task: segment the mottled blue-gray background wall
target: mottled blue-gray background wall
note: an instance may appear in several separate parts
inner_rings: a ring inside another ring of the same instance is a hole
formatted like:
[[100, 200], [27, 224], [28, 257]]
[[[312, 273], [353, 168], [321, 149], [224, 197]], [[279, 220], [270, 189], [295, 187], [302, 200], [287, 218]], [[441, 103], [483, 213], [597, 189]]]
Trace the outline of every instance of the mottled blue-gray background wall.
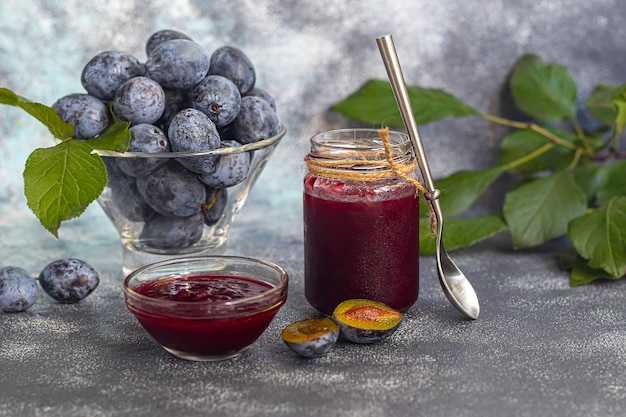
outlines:
[[[246, 50], [258, 70], [258, 84], [276, 95], [280, 117], [289, 131], [255, 188], [244, 214], [254, 218], [255, 206], [268, 210], [289, 205], [286, 220], [299, 219], [302, 161], [310, 135], [323, 130], [355, 124], [329, 111], [329, 107], [373, 77], [387, 78], [374, 38], [389, 33], [393, 35], [408, 83], [445, 89], [480, 110], [498, 113], [502, 106], [502, 86], [514, 62], [523, 53], [532, 52], [567, 66], [579, 86], [579, 102], [598, 83], [620, 84], [626, 81], [626, 4], [619, 0], [499, 0], [463, 1], [441, 0], [318, 0], [314, 1], [274, 0], [118, 0], [96, 1], [74, 0], [2, 0], [0, 7], [0, 86], [8, 87], [33, 100], [49, 104], [66, 93], [81, 92], [80, 75], [83, 66], [94, 54], [107, 49], [125, 50], [145, 60], [144, 42], [157, 29], [172, 28], [186, 32], [210, 50], [229, 43]], [[461, 169], [485, 165], [496, 160], [495, 150], [503, 132], [479, 120], [467, 119], [441, 122], [422, 128], [430, 163], [436, 177]], [[52, 144], [47, 131], [19, 110], [4, 106], [0, 108], [0, 200], [12, 203], [2, 205], [5, 217], [37, 222], [27, 209], [22, 196], [21, 169], [31, 149]], [[104, 219], [95, 205], [86, 214]]]

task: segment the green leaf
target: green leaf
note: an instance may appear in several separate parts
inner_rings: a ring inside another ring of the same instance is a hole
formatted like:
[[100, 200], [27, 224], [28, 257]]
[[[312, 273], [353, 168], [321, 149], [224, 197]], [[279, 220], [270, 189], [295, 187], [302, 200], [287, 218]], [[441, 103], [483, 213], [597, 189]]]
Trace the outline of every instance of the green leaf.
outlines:
[[[476, 218], [452, 219], [446, 218], [444, 225], [443, 242], [446, 250], [451, 251], [462, 247], [469, 246], [503, 231], [507, 230], [507, 226], [499, 215], [495, 214], [489, 214], [484, 216]], [[427, 255], [435, 253], [435, 236], [430, 233], [428, 219], [422, 219], [420, 222], [420, 253]]]
[[112, 124], [96, 138], [86, 140], [93, 149], [100, 150], [108, 150], [118, 152], [125, 152], [129, 147], [131, 134], [129, 129], [130, 123], [125, 121], [120, 123], [116, 121]]
[[62, 222], [79, 216], [102, 192], [107, 180], [105, 165], [100, 157], [94, 153], [87, 141], [77, 140], [68, 140], [50, 148], [42, 148], [34, 150], [27, 160], [24, 172], [24, 190], [28, 205], [41, 222], [43, 226], [58, 238], [58, 230]]
[[407, 88], [416, 120], [417, 124], [426, 124], [449, 118], [463, 117], [477, 115], [479, 112], [461, 101], [454, 96], [440, 89], [430, 89], [413, 86]]
[[606, 205], [613, 197], [626, 196], [626, 160], [622, 161], [619, 161], [612, 164], [606, 168], [606, 179], [602, 185], [599, 188], [597, 192], [598, 205]]
[[571, 247], [558, 253], [560, 265], [563, 270], [570, 271], [570, 276], [569, 283], [571, 287], [586, 285], [598, 279], [616, 279], [609, 276], [607, 272], [600, 269], [591, 268], [586, 260], [579, 255], [574, 247]]
[[613, 277], [622, 277], [626, 272], [626, 226], [626, 197], [616, 197], [600, 208], [572, 220], [569, 225], [568, 236], [576, 249], [581, 256], [589, 261], [588, 263], [591, 268], [602, 269]]
[[599, 189], [601, 189], [607, 181], [608, 175], [606, 168], [601, 165], [590, 165], [588, 166], [580, 167], [575, 170], [574, 173], [575, 180], [586, 195], [588, 203], [592, 201], [596, 196]]
[[566, 271], [570, 271], [574, 268], [576, 260], [579, 256], [576, 251], [573, 247], [569, 247], [558, 252], [558, 256], [559, 264], [561, 269]]
[[576, 105], [577, 87], [567, 69], [557, 64], [544, 64], [540, 57], [531, 54], [523, 56], [516, 64], [510, 82], [513, 97], [519, 109], [531, 116], [544, 121], [559, 121], [565, 119], [574, 120], [576, 112]]
[[[606, 147], [606, 135], [611, 130], [605, 127], [602, 127], [597, 130], [585, 132], [584, 137], [587, 144], [595, 152], [599, 153], [603, 151]], [[585, 146], [582, 140], [577, 140], [577, 145]]]
[[58, 110], [39, 103], [33, 102], [14, 93], [10, 90], [5, 88], [0, 88], [0, 104], [11, 105], [22, 109], [46, 126], [53, 136], [61, 140], [65, 140], [73, 137], [73, 125], [67, 123], [60, 118], [58, 114]]
[[618, 134], [623, 131], [623, 130], [626, 125], [626, 88], [616, 100], [615, 103], [617, 111], [617, 116], [615, 122], [615, 126], [616, 134]]
[[[553, 144], [547, 137], [535, 131], [528, 129], [516, 131], [503, 139], [500, 147], [499, 162], [503, 165], [511, 165], [510, 172], [526, 175], [546, 171], [559, 170], [568, 166], [573, 157], [573, 151], [567, 148]], [[551, 128], [545, 128], [560, 137], [572, 143], [575, 138], [570, 134], [566, 132]], [[550, 150], [544, 152], [545, 148]], [[537, 152], [537, 156], [532, 155]]]
[[[403, 127], [403, 122], [389, 81], [372, 79], [368, 81], [355, 92], [340, 102], [332, 106], [334, 110], [352, 119], [372, 125], [398, 127]], [[451, 117], [460, 117], [480, 114], [479, 112], [465, 104], [453, 96], [441, 90], [416, 87], [408, 87], [407, 89], [417, 124], [425, 124]]]
[[574, 179], [574, 173], [562, 171], [549, 176], [539, 178], [523, 183], [506, 194], [503, 208], [504, 216], [512, 235], [514, 248], [521, 248], [535, 246], [546, 242], [551, 239], [564, 235], [567, 231], [567, 225], [570, 220], [583, 214], [587, 206], [586, 196]]
[[17, 102], [21, 99], [18, 95], [14, 93], [10, 90], [6, 88], [0, 88], [0, 104], [4, 104], [8, 105], [17, 106]]
[[571, 287], [586, 285], [596, 280], [601, 279], [611, 279], [607, 272], [600, 269], [591, 268], [585, 260], [579, 256], [576, 260], [570, 274], [570, 278], [569, 283]]
[[453, 174], [445, 178], [435, 181], [436, 187], [441, 191], [440, 202], [444, 216], [454, 216], [462, 213], [473, 205], [474, 203], [495, 180], [499, 178], [504, 171], [501, 167], [494, 167], [492, 168], [475, 171], [461, 171]]
[[617, 114], [616, 103], [620, 95], [626, 93], [626, 84], [619, 86], [614, 86], [598, 85], [594, 90], [587, 98], [585, 102], [586, 107], [590, 114], [599, 122], [606, 126], [614, 126], [616, 121]]

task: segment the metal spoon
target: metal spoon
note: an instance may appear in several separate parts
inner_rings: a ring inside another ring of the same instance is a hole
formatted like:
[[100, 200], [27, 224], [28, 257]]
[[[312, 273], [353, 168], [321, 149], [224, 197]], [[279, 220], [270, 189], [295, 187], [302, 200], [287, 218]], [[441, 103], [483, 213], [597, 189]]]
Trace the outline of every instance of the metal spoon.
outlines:
[[436, 257], [439, 279], [440, 283], [445, 294], [454, 307], [469, 318], [474, 319], [478, 317], [480, 308], [477, 296], [470, 282], [451, 259], [445, 249], [442, 241], [443, 227], [443, 216], [439, 201], [440, 191], [435, 188], [415, 119], [401, 69], [391, 35], [387, 35], [376, 39], [388, 74], [397, 103], [409, 136], [418, 159], [418, 164], [424, 180], [426, 191], [423, 195], [433, 207], [437, 222]]

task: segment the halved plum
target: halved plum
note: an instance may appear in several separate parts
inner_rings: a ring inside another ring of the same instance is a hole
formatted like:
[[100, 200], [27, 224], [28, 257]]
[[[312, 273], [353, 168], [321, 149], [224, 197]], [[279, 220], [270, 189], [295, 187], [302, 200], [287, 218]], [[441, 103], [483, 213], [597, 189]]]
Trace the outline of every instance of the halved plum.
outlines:
[[403, 314], [393, 309], [382, 303], [363, 299], [352, 299], [341, 302], [335, 309], [332, 318], [339, 327], [342, 335], [350, 342], [364, 344], [377, 342], [393, 334], [404, 318]]
[[323, 318], [310, 318], [292, 323], [285, 327], [281, 333], [281, 337], [288, 347], [303, 357], [314, 358], [324, 356], [333, 347], [339, 336], [339, 326], [330, 318], [327, 317]]

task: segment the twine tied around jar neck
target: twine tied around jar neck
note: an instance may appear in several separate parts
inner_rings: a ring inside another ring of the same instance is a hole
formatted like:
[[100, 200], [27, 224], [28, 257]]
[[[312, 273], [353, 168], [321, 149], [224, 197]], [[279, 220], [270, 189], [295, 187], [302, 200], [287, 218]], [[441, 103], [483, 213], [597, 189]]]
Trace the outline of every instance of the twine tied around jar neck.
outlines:
[[[336, 180], [363, 181], [374, 181], [397, 176], [414, 185], [419, 193], [425, 194], [425, 188], [418, 180], [409, 174], [415, 172], [416, 162], [413, 158], [409, 164], [395, 162], [389, 138], [389, 128], [386, 127], [379, 130], [378, 132], [384, 146], [385, 156], [385, 160], [370, 160], [357, 157], [355, 152], [355, 159], [343, 159], [337, 160], [312, 158], [308, 156], [305, 159], [308, 171], [313, 175]], [[428, 199], [424, 199], [429, 205], [429, 212], [430, 229], [431, 233], [435, 233], [437, 223], [434, 209]], [[378, 169], [365, 170], [361, 172], [346, 170], [342, 170], [341, 167], [357, 166], [371, 166]]]

